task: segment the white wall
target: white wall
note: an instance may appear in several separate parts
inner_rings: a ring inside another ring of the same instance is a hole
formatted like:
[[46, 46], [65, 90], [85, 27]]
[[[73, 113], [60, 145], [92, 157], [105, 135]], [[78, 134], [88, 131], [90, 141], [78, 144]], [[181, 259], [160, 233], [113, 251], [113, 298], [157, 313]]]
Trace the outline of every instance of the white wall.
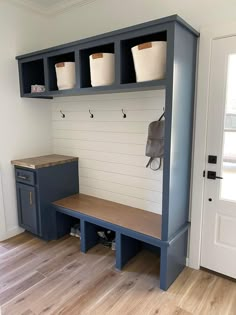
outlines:
[[122, 0], [96, 0], [96, 1], [81, 7], [74, 7], [66, 12], [55, 17], [52, 22], [52, 32], [50, 40], [51, 44], [63, 43], [75, 40], [125, 27], [174, 14], [178, 14], [189, 23], [198, 30], [204, 25], [225, 21], [234, 20], [236, 17], [236, 0], [230, 0], [225, 1], [219, 0], [200, 0], [196, 1], [184, 0], [172, 1], [174, 0], [130, 0], [126, 1]]
[[[15, 56], [26, 51], [35, 50], [40, 48], [45, 45], [44, 40], [45, 30], [48, 20], [18, 8], [10, 5], [7, 1], [0, 1], [0, 36], [1, 40], [0, 57], [0, 146], [0, 169], [2, 184], [2, 188], [0, 184], [0, 239], [10, 236], [18, 232], [18, 224], [16, 206], [16, 198], [14, 176], [13, 168], [9, 162], [13, 159], [47, 153], [51, 152], [51, 111], [47, 101], [38, 101], [23, 99], [19, 98], [19, 87], [17, 61], [15, 60]], [[42, 34], [39, 29], [42, 28]]]
[[[165, 102], [164, 91], [150, 91], [146, 92], [124, 93], [105, 95], [99, 95], [64, 98], [57, 98], [53, 100], [52, 124], [53, 128], [53, 149], [56, 154], [79, 156], [80, 176], [80, 192], [160, 214], [162, 210], [162, 170], [154, 171], [145, 167], [148, 159], [145, 155], [148, 127], [149, 123], [161, 116]], [[94, 114], [94, 118], [90, 119], [89, 110]], [[122, 107], [128, 117], [123, 118]], [[60, 109], [65, 115], [65, 119], [61, 118]]]

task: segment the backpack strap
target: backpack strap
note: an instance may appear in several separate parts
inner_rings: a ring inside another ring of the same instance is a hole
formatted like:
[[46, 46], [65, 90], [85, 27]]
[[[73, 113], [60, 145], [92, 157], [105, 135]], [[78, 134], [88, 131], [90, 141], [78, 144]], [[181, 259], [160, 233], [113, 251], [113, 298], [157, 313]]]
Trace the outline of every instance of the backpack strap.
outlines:
[[159, 117], [158, 121], [161, 121], [164, 116], [165, 118], [165, 112], [163, 112], [163, 114]]
[[154, 169], [152, 166], [152, 162], [153, 162], [155, 158], [151, 157], [148, 162], [146, 166], [147, 169], [150, 165], [150, 168], [154, 171], [156, 171], [160, 169], [162, 165], [162, 158], [159, 158], [159, 163], [158, 167]]
[[153, 157], [150, 157], [150, 158], [146, 166], [147, 169], [152, 162], [153, 161]]

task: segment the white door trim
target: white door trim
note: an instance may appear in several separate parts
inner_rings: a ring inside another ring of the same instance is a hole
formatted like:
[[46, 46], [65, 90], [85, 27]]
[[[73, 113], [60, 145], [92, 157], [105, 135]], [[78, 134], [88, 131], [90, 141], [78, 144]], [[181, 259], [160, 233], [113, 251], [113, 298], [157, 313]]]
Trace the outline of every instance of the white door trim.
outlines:
[[192, 188], [191, 215], [191, 226], [189, 252], [189, 266], [196, 269], [200, 269], [201, 242], [202, 226], [204, 186], [203, 170], [205, 169], [206, 161], [206, 145], [207, 129], [208, 105], [209, 86], [210, 68], [211, 52], [212, 40], [218, 38], [234, 36], [236, 35], [236, 22], [232, 23], [224, 24], [219, 24], [203, 28], [200, 31], [199, 61], [198, 68], [197, 99], [196, 100], [195, 129], [194, 152], [193, 157]]
[[4, 206], [3, 192], [1, 172], [0, 174], [0, 241], [4, 239], [7, 231], [6, 226], [5, 207]]

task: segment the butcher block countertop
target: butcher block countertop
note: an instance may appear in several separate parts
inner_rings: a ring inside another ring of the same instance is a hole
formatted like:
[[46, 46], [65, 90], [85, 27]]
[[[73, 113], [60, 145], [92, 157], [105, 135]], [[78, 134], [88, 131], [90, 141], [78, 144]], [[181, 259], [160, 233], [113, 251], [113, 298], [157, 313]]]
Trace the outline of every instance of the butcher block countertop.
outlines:
[[52, 154], [53, 155], [48, 155], [36, 157], [29, 158], [16, 160], [11, 161], [11, 163], [15, 166], [23, 167], [32, 169], [36, 169], [48, 167], [53, 166], [70, 162], [78, 161], [78, 157], [66, 156], [62, 155]]

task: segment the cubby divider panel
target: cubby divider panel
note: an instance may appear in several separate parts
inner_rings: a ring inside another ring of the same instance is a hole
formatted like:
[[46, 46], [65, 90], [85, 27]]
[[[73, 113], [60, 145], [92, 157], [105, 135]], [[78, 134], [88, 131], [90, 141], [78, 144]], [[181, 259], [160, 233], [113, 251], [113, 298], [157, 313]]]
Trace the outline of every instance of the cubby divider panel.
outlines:
[[84, 220], [81, 220], [80, 224], [81, 234], [81, 251], [85, 253], [94, 246], [99, 243], [99, 237], [97, 232], [100, 231], [106, 230], [110, 230], [111, 229], [107, 228], [97, 225], [93, 223], [88, 222]]
[[71, 228], [72, 227], [76, 224], [80, 224], [80, 220], [71, 216], [69, 216], [63, 213], [57, 212], [56, 213], [56, 239], [63, 237], [65, 235], [70, 234]]
[[142, 250], [144, 249], [150, 251], [154, 253], [159, 257], [160, 257], [160, 247], [152, 245], [149, 243], [144, 242], [133, 237], [128, 236], [121, 233], [117, 233], [116, 236], [116, 267], [119, 271], [120, 270], [134, 257]]
[[139, 45], [147, 42], [156, 41], [166, 41], [167, 39], [167, 33], [168, 32], [165, 31], [161, 32], [145, 35], [138, 37], [122, 40], [121, 41], [121, 66], [120, 64], [121, 70], [121, 84], [134, 83], [136, 83], [136, 77], [133, 58], [131, 48], [137, 45]]
[[45, 85], [44, 66], [44, 62], [43, 58], [27, 62], [23, 62], [22, 65], [22, 72], [23, 82], [22, 80], [23, 86], [23, 92], [24, 94], [31, 93], [31, 85], [36, 85], [34, 84], [41, 85]]
[[57, 79], [56, 75], [55, 64], [62, 62], [75, 62], [75, 51], [71, 51], [71, 52], [62, 53], [62, 54], [48, 57], [48, 66], [49, 84], [49, 91], [54, 91], [58, 90], [57, 83]]
[[121, 270], [126, 263], [132, 258], [137, 255], [137, 254], [141, 249], [141, 243], [140, 241], [128, 236], [124, 235], [120, 233], [117, 233], [116, 238], [116, 269]]
[[113, 43], [107, 43], [109, 44], [100, 45], [93, 47], [89, 48], [81, 49], [79, 55], [80, 55], [79, 60], [80, 76], [81, 84], [80, 88], [85, 88], [92, 87], [91, 85], [90, 66], [89, 57], [91, 54], [100, 53], [115, 53], [115, 44]]

